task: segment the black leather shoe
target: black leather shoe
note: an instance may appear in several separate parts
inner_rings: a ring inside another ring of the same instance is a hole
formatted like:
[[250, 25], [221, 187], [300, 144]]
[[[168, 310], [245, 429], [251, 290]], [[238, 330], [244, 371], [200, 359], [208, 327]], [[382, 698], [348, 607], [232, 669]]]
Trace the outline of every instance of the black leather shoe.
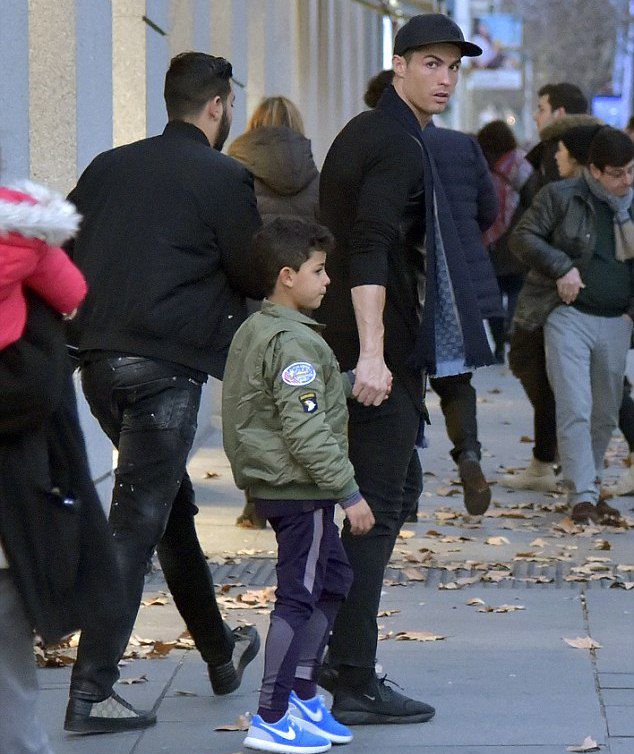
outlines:
[[149, 727], [156, 723], [156, 716], [150, 711], [138, 710], [113, 692], [108, 698], [98, 702], [92, 702], [71, 696], [67, 707], [64, 724], [64, 729], [71, 732], [87, 734], [96, 733], [112, 733]]
[[240, 685], [244, 670], [249, 663], [256, 657], [260, 647], [260, 637], [254, 626], [240, 626], [232, 630], [235, 642], [232, 659], [225, 663], [215, 666], [208, 665], [208, 672], [214, 694], [219, 695], [226, 695], [236, 690]]
[[470, 515], [483, 515], [488, 508], [491, 501], [491, 492], [490, 487], [484, 476], [478, 459], [475, 453], [464, 453], [460, 458], [458, 462], [459, 473], [463, 484], [464, 498], [465, 507]]
[[360, 689], [352, 689], [339, 686], [335, 693], [332, 713], [336, 720], [345, 725], [392, 724], [399, 724], [422, 723], [431, 719], [435, 713], [434, 708], [422, 702], [409, 698], [386, 685], [386, 679], [374, 677], [368, 685]]
[[339, 673], [336, 668], [324, 662], [320, 668], [317, 681], [318, 685], [333, 695], [338, 684]]

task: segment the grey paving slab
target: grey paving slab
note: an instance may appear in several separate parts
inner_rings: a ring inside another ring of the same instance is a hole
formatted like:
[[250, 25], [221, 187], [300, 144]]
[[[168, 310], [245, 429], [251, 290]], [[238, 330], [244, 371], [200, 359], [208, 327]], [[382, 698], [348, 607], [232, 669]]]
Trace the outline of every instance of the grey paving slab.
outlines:
[[[606, 706], [627, 706], [634, 707], [634, 688], [628, 689], [602, 689], [602, 694], [601, 694], [603, 701]], [[632, 713], [634, 715], [634, 709]]]
[[621, 595], [622, 589], [591, 590], [586, 594], [591, 634], [603, 647], [597, 651], [597, 666], [600, 672], [626, 672], [634, 674], [634, 594], [627, 592]]
[[634, 751], [634, 739], [630, 738], [610, 738], [610, 750], [611, 754], [632, 754]]
[[604, 689], [634, 689], [634, 674], [626, 673], [603, 673], [599, 672], [598, 676], [600, 685]]
[[632, 751], [634, 751], [634, 713], [631, 706], [611, 706], [606, 708], [606, 712], [608, 724], [609, 735], [616, 737], [632, 737]]

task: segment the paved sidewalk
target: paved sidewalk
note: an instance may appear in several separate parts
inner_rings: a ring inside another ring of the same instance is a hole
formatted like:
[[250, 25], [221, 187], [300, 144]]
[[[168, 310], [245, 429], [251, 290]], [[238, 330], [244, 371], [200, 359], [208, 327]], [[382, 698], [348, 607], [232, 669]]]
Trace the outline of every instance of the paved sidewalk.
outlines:
[[[413, 695], [432, 703], [438, 710], [432, 722], [414, 726], [358, 727], [346, 752], [448, 754], [560, 754], [590, 736], [612, 754], [634, 754], [634, 589], [609, 588], [617, 582], [634, 582], [634, 530], [598, 528], [568, 533], [560, 498], [509, 492], [496, 484], [493, 488], [494, 505], [481, 521], [465, 517], [437, 399], [431, 394], [429, 402], [434, 423], [429, 433], [431, 445], [422, 455], [426, 476], [418, 523], [405, 527], [413, 534], [399, 540], [381, 606], [380, 628], [379, 661], [387, 674]], [[123, 678], [147, 677], [145, 683], [117, 686], [117, 691], [139, 707], [157, 707], [158, 725], [141, 733], [86, 737], [69, 736], [61, 730], [70, 669], [40, 669], [42, 715], [57, 754], [157, 754], [161, 752], [232, 754], [241, 750], [242, 732], [214, 732], [216, 726], [233, 723], [239, 715], [256, 709], [263, 654], [249, 666], [239, 693], [215, 699], [211, 694], [205, 667], [196, 651], [174, 649], [162, 660], [135, 660], [121, 670]], [[232, 525], [242, 506], [216, 435], [193, 457], [190, 467], [201, 509], [197, 525], [218, 584], [235, 584], [223, 594], [231, 624], [240, 620], [255, 623], [264, 637], [269, 616], [263, 587], [272, 584], [273, 537], [270, 530], [253, 532]], [[504, 367], [478, 372], [479, 418], [485, 472], [493, 482], [505, 467], [520, 467], [528, 461], [531, 445], [520, 439], [532, 433], [530, 412], [519, 385]], [[170, 599], [168, 604], [142, 607], [135, 631], [140, 638], [174, 640], [185, 629]], [[611, 448], [608, 478], [620, 475], [625, 448], [618, 439]], [[238, 593], [260, 592], [263, 606], [234, 609]], [[603, 646], [595, 651], [570, 647], [563, 639], [591, 636]], [[400, 641], [398, 632], [427, 632], [444, 638], [434, 641]], [[616, 503], [634, 525], [634, 498], [619, 498]], [[148, 596], [165, 588], [159, 571], [147, 583]], [[520, 608], [507, 612], [478, 612], [486, 606]], [[610, 550], [599, 550], [601, 539], [610, 543]]]

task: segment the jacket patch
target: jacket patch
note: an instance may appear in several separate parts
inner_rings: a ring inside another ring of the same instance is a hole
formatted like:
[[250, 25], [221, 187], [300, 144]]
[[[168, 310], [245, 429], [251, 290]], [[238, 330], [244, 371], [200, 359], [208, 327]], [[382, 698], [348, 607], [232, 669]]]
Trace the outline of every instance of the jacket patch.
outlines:
[[316, 394], [315, 392], [308, 392], [299, 396], [299, 400], [302, 405], [303, 409], [305, 413], [311, 414], [316, 412], [318, 408], [318, 404]]
[[282, 378], [283, 382], [291, 386], [301, 386], [309, 384], [316, 378], [316, 371], [312, 364], [305, 362], [295, 362], [286, 367], [282, 373]]

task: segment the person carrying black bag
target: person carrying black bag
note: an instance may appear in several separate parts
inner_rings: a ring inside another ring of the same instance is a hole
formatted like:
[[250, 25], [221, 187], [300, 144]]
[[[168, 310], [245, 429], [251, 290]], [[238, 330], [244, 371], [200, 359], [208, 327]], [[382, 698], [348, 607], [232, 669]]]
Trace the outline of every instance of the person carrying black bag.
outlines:
[[[25, 286], [26, 319], [19, 327], [20, 336], [0, 352], [0, 570], [0, 751], [15, 754], [49, 754], [53, 753], [35, 711], [37, 684], [33, 654], [33, 630], [47, 643], [56, 643], [66, 636], [114, 613], [120, 597], [120, 586], [107, 523], [90, 476], [82, 432], [80, 428], [61, 318], [52, 307]], [[0, 218], [0, 242], [21, 233], [27, 238], [42, 238], [42, 224], [13, 226], [4, 214]], [[58, 223], [57, 216], [45, 218]]]

